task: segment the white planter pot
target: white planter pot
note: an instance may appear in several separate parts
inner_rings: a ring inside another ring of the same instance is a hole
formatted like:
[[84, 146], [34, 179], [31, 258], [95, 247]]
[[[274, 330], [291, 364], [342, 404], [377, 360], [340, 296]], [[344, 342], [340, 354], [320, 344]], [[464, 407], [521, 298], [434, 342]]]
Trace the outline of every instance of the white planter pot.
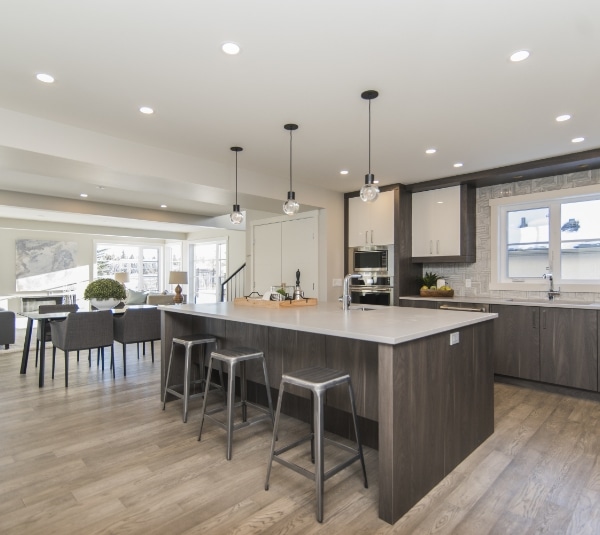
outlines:
[[120, 300], [116, 299], [106, 299], [102, 300], [98, 299], [93, 299], [93, 297], [90, 301], [91, 305], [99, 310], [106, 310], [111, 309], [120, 303]]

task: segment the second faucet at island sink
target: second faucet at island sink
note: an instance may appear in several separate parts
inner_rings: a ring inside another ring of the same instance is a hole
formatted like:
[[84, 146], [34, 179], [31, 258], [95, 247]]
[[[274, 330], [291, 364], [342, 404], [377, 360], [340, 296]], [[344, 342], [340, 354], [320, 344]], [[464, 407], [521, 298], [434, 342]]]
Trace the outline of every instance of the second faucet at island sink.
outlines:
[[351, 304], [350, 281], [353, 278], [362, 278], [362, 274], [348, 274], [344, 277], [343, 286], [342, 307], [343, 310], [349, 310]]

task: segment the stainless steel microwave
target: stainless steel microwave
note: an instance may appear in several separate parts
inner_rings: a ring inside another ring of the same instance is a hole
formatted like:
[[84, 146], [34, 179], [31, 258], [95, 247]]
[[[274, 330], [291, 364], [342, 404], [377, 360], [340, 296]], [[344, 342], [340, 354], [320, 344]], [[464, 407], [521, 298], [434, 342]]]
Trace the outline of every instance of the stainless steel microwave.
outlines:
[[353, 249], [351, 254], [352, 262], [353, 272], [357, 273], [372, 272], [388, 272], [388, 246], [365, 246], [363, 247], [357, 247]]

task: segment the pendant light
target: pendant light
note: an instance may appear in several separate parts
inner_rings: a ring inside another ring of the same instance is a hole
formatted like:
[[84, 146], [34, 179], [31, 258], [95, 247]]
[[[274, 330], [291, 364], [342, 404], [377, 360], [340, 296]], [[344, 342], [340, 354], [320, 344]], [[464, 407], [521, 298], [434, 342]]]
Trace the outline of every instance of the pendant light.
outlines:
[[378, 97], [378, 92], [374, 90], [367, 90], [362, 93], [361, 97], [369, 102], [369, 116], [368, 139], [368, 173], [365, 177], [365, 183], [360, 192], [360, 198], [365, 202], [372, 202], [376, 200], [379, 194], [380, 190], [374, 182], [374, 174], [371, 173], [371, 100], [372, 100]]
[[243, 222], [244, 216], [240, 209], [237, 196], [238, 190], [238, 153], [244, 149], [240, 147], [231, 147], [230, 150], [235, 152], [236, 163], [235, 164], [235, 204], [233, 205], [233, 209], [230, 215], [230, 219], [233, 225], [238, 225]]
[[294, 124], [287, 124], [283, 127], [290, 132], [290, 189], [288, 192], [287, 201], [283, 205], [283, 212], [288, 215], [293, 215], [299, 212], [299, 205], [295, 198], [295, 193], [292, 186], [292, 132], [298, 129], [298, 125]]

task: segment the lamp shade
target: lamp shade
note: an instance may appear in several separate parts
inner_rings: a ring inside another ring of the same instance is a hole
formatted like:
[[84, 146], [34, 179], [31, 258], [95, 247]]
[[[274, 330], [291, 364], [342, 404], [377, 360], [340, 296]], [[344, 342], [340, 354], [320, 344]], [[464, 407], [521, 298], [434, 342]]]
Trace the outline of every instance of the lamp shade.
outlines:
[[187, 284], [188, 282], [188, 276], [187, 272], [179, 271], [171, 271], [169, 275], [169, 284]]
[[116, 281], [122, 284], [126, 283], [130, 281], [129, 274], [128, 272], [117, 272], [114, 277]]

